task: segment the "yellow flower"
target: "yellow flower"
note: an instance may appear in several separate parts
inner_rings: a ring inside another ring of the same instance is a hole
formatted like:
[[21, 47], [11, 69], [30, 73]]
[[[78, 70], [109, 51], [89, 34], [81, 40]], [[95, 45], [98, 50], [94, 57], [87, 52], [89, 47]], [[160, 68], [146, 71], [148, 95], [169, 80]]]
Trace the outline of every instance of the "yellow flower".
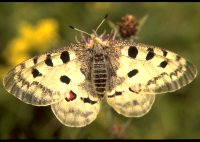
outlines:
[[17, 38], [12, 41], [10, 43], [7, 47], [5, 51], [3, 52], [3, 56], [6, 60], [7, 59], [8, 64], [13, 65], [14, 65], [18, 64], [21, 60], [18, 59], [22, 57], [20, 56], [23, 55], [26, 51], [28, 47], [27, 42], [23, 41], [25, 40], [21, 38]]
[[32, 43], [33, 36], [35, 31], [33, 26], [29, 24], [25, 23], [27, 24], [23, 24], [19, 29], [19, 37], [23, 38], [25, 40], [30, 43]]
[[19, 27], [18, 36], [12, 40], [10, 42], [7, 46], [5, 50], [1, 53], [3, 56], [8, 65], [6, 67], [2, 67], [5, 65], [0, 65], [0, 73], [1, 73], [0, 77], [1, 79], [6, 72], [7, 72], [10, 67], [13, 67], [18, 64], [32, 56], [31, 53], [39, 52], [47, 50], [47, 48], [51, 48], [53, 44], [54, 45], [58, 43], [59, 36], [58, 33], [58, 26], [57, 22], [53, 19], [45, 19], [38, 21], [38, 23], [34, 26], [28, 23], [23, 24]]
[[[38, 51], [38, 52], [46, 50], [46, 48], [49, 48], [57, 42], [59, 37], [58, 34], [58, 25], [56, 21], [52, 19], [43, 19], [38, 22], [36, 26], [32, 26], [32, 25], [28, 23], [22, 24], [22, 25], [19, 29], [19, 35], [9, 43], [6, 49], [3, 54], [4, 58], [8, 60], [9, 65], [15, 65], [23, 61], [29, 57], [31, 51]], [[9, 58], [6, 57], [10, 56], [9, 57]]]
[[56, 21], [51, 19], [45, 19], [47, 20], [43, 20], [39, 21], [38, 25], [36, 31], [35, 29], [34, 43], [36, 47], [41, 48], [38, 46], [44, 46], [44, 44], [48, 44], [53, 41], [55, 41], [58, 37], [58, 26]]

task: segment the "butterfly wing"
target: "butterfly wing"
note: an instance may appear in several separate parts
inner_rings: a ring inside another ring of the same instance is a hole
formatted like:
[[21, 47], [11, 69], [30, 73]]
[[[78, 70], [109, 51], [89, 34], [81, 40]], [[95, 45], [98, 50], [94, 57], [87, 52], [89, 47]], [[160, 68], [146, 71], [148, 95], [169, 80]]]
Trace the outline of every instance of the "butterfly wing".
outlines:
[[168, 92], [172, 92], [177, 90], [193, 81], [197, 74], [197, 70], [195, 66], [183, 58], [176, 54], [167, 50], [163, 50], [156, 47], [151, 46], [143, 44], [131, 44], [133, 45], [124, 46], [120, 52], [121, 56], [120, 55], [119, 62], [120, 64], [116, 74], [120, 77], [124, 77], [125, 79], [123, 83], [127, 84], [130, 89], [135, 92], [145, 94], [156, 94]]
[[[58, 102], [66, 97], [66, 95], [70, 93], [70, 90], [76, 89], [75, 87], [80, 84], [84, 81], [85, 77], [78, 69], [80, 69], [80, 63], [77, 59], [76, 53], [67, 49], [61, 49], [63, 50], [56, 51], [38, 56], [28, 60], [18, 65], [13, 69], [5, 75], [3, 82], [5, 89], [19, 99], [24, 102], [30, 104], [38, 106], [44, 106], [52, 104]], [[73, 75], [76, 75], [75, 79]]]
[[155, 98], [155, 94], [170, 92], [177, 90], [194, 80], [197, 74], [197, 70], [195, 66], [187, 61], [183, 58], [176, 54], [172, 52], [147, 45], [143, 44], [135, 44], [137, 43], [129, 44], [124, 44], [120, 43], [113, 45], [113, 52], [111, 62], [112, 66], [116, 69], [116, 75], [117, 76], [113, 77], [112, 84], [113, 88], [107, 93], [107, 102], [119, 113], [129, 117], [137, 117], [142, 116], [147, 113], [150, 109], [153, 103]]
[[100, 107], [99, 99], [90, 93], [87, 88], [87, 83], [84, 76], [81, 71], [81, 62], [78, 58], [79, 55], [73, 51], [66, 48], [58, 51], [57, 50], [50, 53], [35, 57], [24, 62], [12, 69], [9, 73], [5, 75], [3, 83], [7, 91], [22, 101], [26, 103], [38, 106], [42, 106], [51, 105], [52, 110], [58, 120], [62, 123], [67, 126], [74, 127], [82, 127], [91, 123], [96, 117], [99, 111]]
[[[108, 104], [114, 108], [114, 110], [123, 115], [127, 117], [140, 117], [148, 113], [151, 108], [153, 104], [155, 99], [155, 95], [151, 94], [140, 94], [132, 92], [126, 87], [121, 87], [123, 86], [116, 88], [115, 91], [111, 92], [110, 95], [107, 95], [107, 100]], [[118, 90], [120, 91], [117, 91]]]
[[71, 97], [72, 95], [77, 96], [82, 96], [70, 101], [67, 98], [57, 103], [51, 105], [52, 110], [55, 115], [60, 122], [65, 125], [71, 127], [81, 127], [85, 126], [89, 124], [96, 119], [98, 112], [99, 114], [100, 104], [99, 99], [94, 96], [91, 95], [86, 91], [82, 88], [80, 87], [76, 89], [78, 90], [74, 90], [74, 92], [71, 91], [70, 93]]

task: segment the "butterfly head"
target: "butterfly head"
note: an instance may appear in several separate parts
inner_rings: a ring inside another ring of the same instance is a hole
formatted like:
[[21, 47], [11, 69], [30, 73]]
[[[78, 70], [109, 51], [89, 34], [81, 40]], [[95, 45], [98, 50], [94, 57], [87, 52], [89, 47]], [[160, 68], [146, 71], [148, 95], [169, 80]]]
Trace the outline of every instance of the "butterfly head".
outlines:
[[98, 26], [97, 26], [96, 30], [94, 30], [92, 34], [90, 34], [86, 32], [76, 28], [72, 26], [69, 26], [70, 28], [80, 32], [82, 34], [88, 35], [90, 37], [86, 37], [82, 35], [82, 38], [83, 42], [87, 45], [84, 47], [89, 48], [93, 48], [95, 44], [99, 44], [103, 46], [108, 46], [109, 42], [108, 44], [109, 35], [105, 35], [105, 31], [103, 34], [99, 35], [97, 33], [98, 30], [104, 22], [108, 16], [108, 14], [106, 14], [104, 18]]
[[93, 48], [95, 44], [99, 44], [103, 46], [108, 46], [109, 42], [110, 41], [106, 39], [105, 36], [101, 35], [99, 36], [95, 33], [93, 34], [91, 34], [89, 38], [86, 40], [84, 40], [86, 45], [86, 48]]

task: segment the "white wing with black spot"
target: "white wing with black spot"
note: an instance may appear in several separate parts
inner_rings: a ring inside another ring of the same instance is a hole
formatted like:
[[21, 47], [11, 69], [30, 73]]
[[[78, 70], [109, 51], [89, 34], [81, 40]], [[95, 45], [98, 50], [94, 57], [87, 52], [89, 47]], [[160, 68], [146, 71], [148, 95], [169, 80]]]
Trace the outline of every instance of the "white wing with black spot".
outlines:
[[107, 93], [107, 102], [119, 113], [125, 116], [130, 117], [139, 117], [145, 115], [151, 108], [154, 102], [155, 98], [155, 94], [157, 94], [174, 91], [192, 82], [197, 75], [197, 70], [195, 66], [178, 55], [172, 52], [147, 45], [143, 44], [125, 44], [127, 45], [120, 44], [113, 48], [118, 52], [113, 54], [113, 56], [116, 59], [111, 60], [111, 64], [115, 67], [117, 67], [116, 73], [116, 77], [112, 81], [114, 85], [113, 89]]
[[155, 99], [155, 95], [151, 94], [141, 94], [135, 93], [130, 91], [127, 87], [120, 86], [114, 90], [109, 94], [111, 95], [107, 95], [107, 100], [108, 104], [114, 108], [114, 110], [123, 115], [127, 117], [141, 117], [147, 113], [148, 113], [151, 108], [153, 104]]
[[125, 78], [123, 83], [127, 85], [134, 92], [145, 94], [156, 94], [175, 91], [188, 84], [193, 81], [197, 74], [197, 70], [195, 66], [183, 58], [176, 54], [172, 52], [147, 45], [143, 44], [136, 44], [134, 45], [124, 46], [121, 51], [121, 55], [118, 61], [120, 62], [119, 68], [117, 71], [117, 76]]
[[93, 95], [90, 94], [87, 87], [88, 82], [86, 82], [85, 77], [80, 71], [81, 67], [81, 63], [74, 51], [67, 49], [63, 49], [58, 51], [50, 53], [45, 54], [28, 60], [24, 62], [17, 66], [8, 73], [4, 78], [3, 82], [5, 87], [7, 91], [22, 101], [26, 103], [38, 106], [44, 106], [51, 105], [52, 110], [58, 120], [63, 124], [67, 126], [74, 127], [82, 127], [87, 125], [91, 123], [97, 116], [99, 112], [100, 106], [99, 99]]
[[[26, 103], [38, 106], [44, 106], [49, 105], [55, 103], [64, 99], [67, 94], [69, 94], [70, 90], [76, 89], [77, 85], [83, 83], [85, 76], [77, 69], [80, 68], [80, 62], [76, 58], [76, 54], [72, 51], [62, 50], [64, 51], [49, 53], [45, 54], [28, 60], [20, 64], [13, 69], [5, 75], [3, 82], [5, 89], [19, 99]], [[77, 81], [73, 74], [79, 79]]]
[[[81, 87], [77, 88], [77, 89], [70, 92], [69, 97], [57, 103], [51, 105], [52, 110], [55, 115], [60, 122], [65, 125], [71, 127], [81, 127], [85, 126], [89, 124], [96, 119], [100, 109], [100, 101], [97, 97], [93, 96], [86, 91], [86, 90]], [[75, 98], [76, 96], [76, 99], [72, 99]]]

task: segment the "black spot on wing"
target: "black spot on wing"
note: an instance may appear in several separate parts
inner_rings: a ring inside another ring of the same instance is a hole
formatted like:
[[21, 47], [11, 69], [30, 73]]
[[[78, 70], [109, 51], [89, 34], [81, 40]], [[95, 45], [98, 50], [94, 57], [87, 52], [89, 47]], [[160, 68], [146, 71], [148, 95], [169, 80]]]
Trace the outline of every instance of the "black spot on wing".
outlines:
[[146, 58], [146, 60], [151, 60], [155, 55], [155, 54], [152, 48], [148, 48], [147, 50], [148, 52]]
[[153, 52], [153, 48], [148, 48], [147, 51]]
[[162, 61], [159, 66], [160, 67], [165, 68], [167, 65], [168, 64], [167, 61]]
[[94, 104], [98, 102], [96, 101], [94, 101], [89, 98], [90, 97], [86, 98], [81, 97], [81, 99], [84, 103], [88, 103], [93, 105]]
[[131, 71], [127, 74], [129, 78], [133, 77], [134, 76], [139, 72], [137, 71], [139, 70], [135, 69]]
[[39, 72], [39, 70], [38, 69], [33, 69], [32, 72], [33, 77], [35, 78], [41, 76], [43, 75]]
[[122, 95], [122, 92], [120, 92], [116, 91], [113, 95], [108, 96], [108, 98], [112, 98], [113, 97]]
[[115, 94], [117, 96], [122, 95], [122, 92], [120, 92], [116, 91]]
[[26, 66], [25, 63], [22, 63], [20, 66], [21, 70], [25, 69]]
[[179, 61], [181, 58], [179, 55], [176, 55], [176, 61]]
[[64, 83], [69, 84], [70, 82], [70, 78], [68, 76], [64, 75], [60, 77], [60, 81]]
[[68, 51], [63, 51], [60, 56], [60, 60], [61, 59], [63, 63], [66, 63], [70, 61], [70, 57]]
[[53, 63], [50, 55], [47, 55], [45, 62], [46, 65], [49, 66], [53, 67]]
[[138, 49], [134, 46], [130, 46], [128, 50], [128, 56], [132, 58], [136, 58], [136, 57], [138, 53]]
[[37, 64], [38, 60], [38, 57], [36, 57], [33, 59], [33, 63], [36, 64]]
[[164, 50], [162, 50], [164, 58], [165, 57], [166, 57], [168, 52]]

